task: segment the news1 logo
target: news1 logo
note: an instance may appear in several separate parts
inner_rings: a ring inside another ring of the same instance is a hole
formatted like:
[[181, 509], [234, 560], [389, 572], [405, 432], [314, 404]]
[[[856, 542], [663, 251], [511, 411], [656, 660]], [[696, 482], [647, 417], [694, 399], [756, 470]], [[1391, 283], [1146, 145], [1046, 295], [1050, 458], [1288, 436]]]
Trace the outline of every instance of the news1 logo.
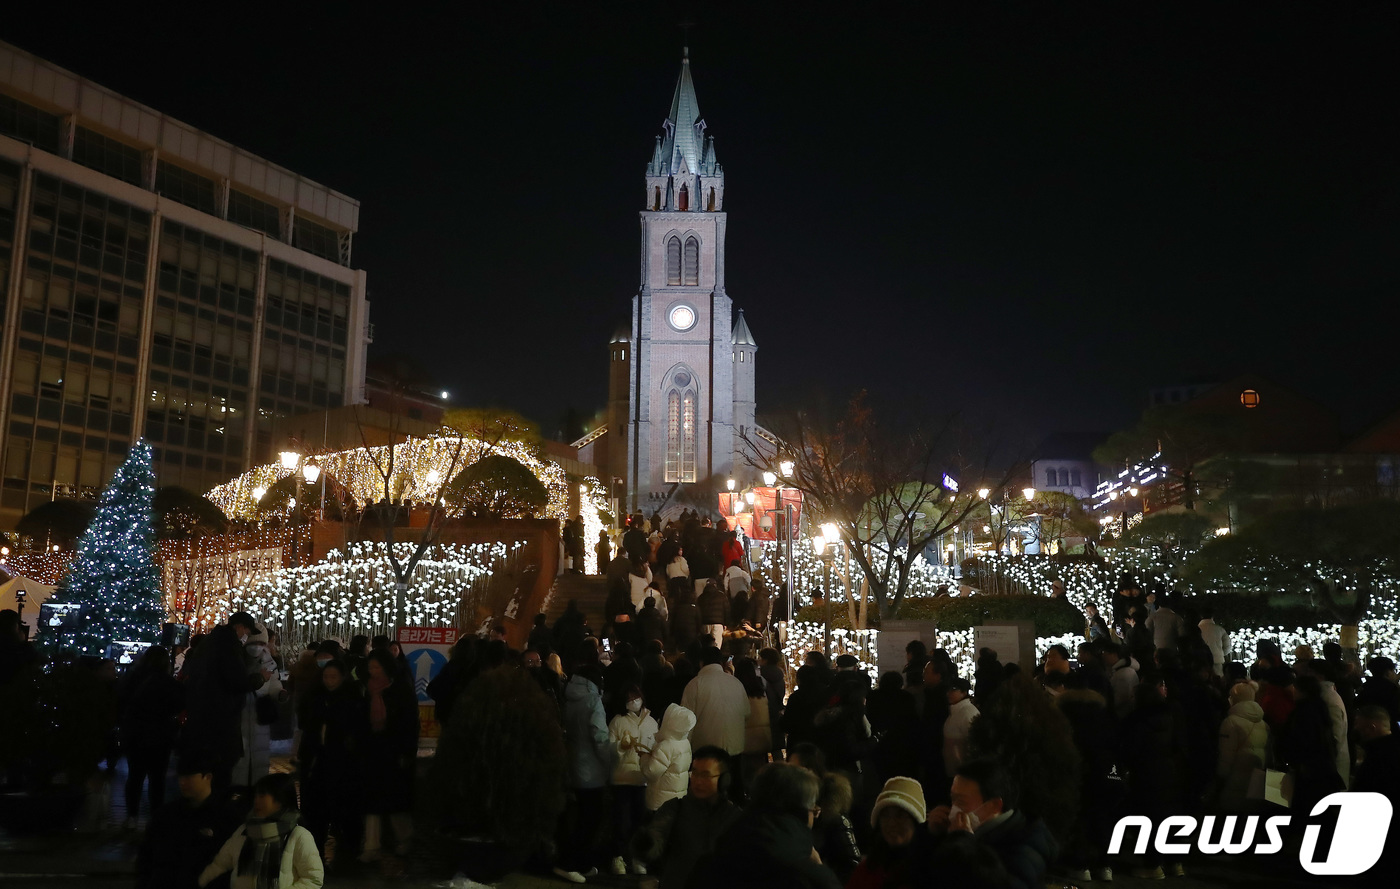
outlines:
[[[1364, 873], [1377, 862], [1384, 849], [1392, 816], [1392, 803], [1382, 794], [1371, 792], [1336, 792], [1324, 797], [1310, 811], [1299, 855], [1300, 865], [1311, 875], [1352, 876]], [[1243, 830], [1236, 837], [1236, 828], [1241, 816], [1221, 816], [1222, 827], [1216, 835], [1216, 815], [1207, 815], [1200, 819], [1189, 815], [1175, 815], [1163, 819], [1155, 828], [1147, 816], [1124, 816], [1115, 826], [1108, 852], [1111, 856], [1120, 852], [1129, 828], [1139, 829], [1132, 852], [1140, 855], [1146, 852], [1150, 840], [1158, 853], [1179, 855], [1191, 852], [1191, 836], [1196, 834], [1196, 849], [1203, 854], [1275, 854], [1284, 848], [1281, 831], [1290, 824], [1291, 815], [1275, 815], [1263, 820], [1264, 836], [1256, 843], [1261, 815], [1245, 816]], [[1310, 822], [1333, 808], [1338, 810], [1329, 845], [1317, 861], [1323, 825]]]

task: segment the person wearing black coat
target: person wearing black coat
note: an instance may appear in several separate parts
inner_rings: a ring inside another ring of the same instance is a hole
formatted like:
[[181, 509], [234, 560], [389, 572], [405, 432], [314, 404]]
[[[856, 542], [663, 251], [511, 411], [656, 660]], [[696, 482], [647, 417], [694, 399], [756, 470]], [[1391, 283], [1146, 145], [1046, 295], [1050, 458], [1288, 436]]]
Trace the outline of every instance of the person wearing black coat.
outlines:
[[310, 695], [305, 705], [302, 739], [298, 754], [301, 771], [302, 823], [312, 835], [328, 864], [335, 857], [328, 850], [327, 841], [334, 827], [338, 850], [353, 850], [359, 837], [362, 815], [359, 797], [360, 786], [357, 743], [364, 730], [364, 699], [359, 689], [348, 677], [348, 671], [342, 662], [333, 660], [322, 668], [320, 687]]
[[686, 886], [698, 861], [715, 849], [720, 837], [742, 816], [742, 811], [723, 791], [727, 782], [728, 754], [720, 748], [703, 747], [694, 751], [687, 795], [664, 802], [649, 822], [637, 830], [632, 841], [632, 849], [638, 859], [659, 864], [660, 886], [664, 889]]
[[1369, 705], [1379, 706], [1387, 711], [1393, 724], [1400, 722], [1400, 686], [1396, 680], [1396, 669], [1394, 661], [1387, 657], [1379, 656], [1370, 659], [1366, 665], [1370, 674], [1361, 685], [1356, 697], [1356, 709]]
[[[1156, 823], [1166, 816], [1179, 813], [1185, 767], [1186, 732], [1180, 707], [1167, 697], [1167, 683], [1158, 676], [1148, 674], [1143, 676], [1136, 693], [1136, 707], [1122, 722], [1120, 741], [1120, 764], [1126, 772], [1127, 792], [1124, 806], [1127, 814], [1144, 815]], [[1161, 855], [1150, 844], [1144, 859], [1149, 869], [1161, 867]]]
[[180, 751], [205, 751], [213, 758], [214, 792], [222, 793], [231, 785], [233, 768], [244, 754], [241, 713], [249, 693], [261, 688], [264, 681], [260, 673], [248, 671], [242, 646], [233, 627], [225, 624], [214, 627], [202, 643], [191, 651], [185, 662], [186, 720], [179, 742]]
[[164, 803], [166, 773], [178, 730], [178, 716], [183, 707], [184, 687], [171, 676], [168, 651], [160, 646], [153, 646], [145, 652], [135, 668], [127, 675], [121, 698], [120, 735], [128, 766], [125, 793], [129, 825], [134, 828], [139, 809], [143, 781], [148, 781], [149, 810], [152, 814]]
[[1116, 726], [1108, 701], [1098, 690], [1087, 687], [1082, 667], [1064, 678], [1064, 691], [1055, 698], [1056, 705], [1069, 721], [1075, 746], [1080, 755], [1080, 806], [1066, 853], [1067, 863], [1075, 872], [1089, 870], [1097, 878], [1106, 866], [1104, 858], [1117, 817], [1112, 782], [1108, 777], [1115, 764], [1116, 751], [1113, 741]]
[[808, 664], [797, 669], [796, 676], [797, 686], [788, 698], [781, 721], [781, 727], [787, 738], [786, 747], [790, 750], [802, 743], [812, 743], [816, 740], [815, 717], [826, 701], [828, 688], [825, 672], [820, 667]]
[[[1314, 804], [1330, 793], [1346, 789], [1336, 765], [1336, 744], [1331, 718], [1326, 704], [1321, 697], [1320, 683], [1314, 675], [1300, 673], [1295, 682], [1296, 705], [1279, 734], [1280, 747], [1284, 758], [1294, 775], [1294, 791], [1290, 806], [1294, 811], [1310, 813]], [[1302, 827], [1295, 823], [1294, 828], [1301, 831]]]
[[362, 708], [361, 736], [358, 740], [360, 776], [366, 815], [362, 861], [374, 861], [380, 856], [382, 819], [387, 814], [393, 827], [398, 855], [406, 855], [412, 834], [413, 792], [419, 729], [418, 703], [412, 687], [396, 677], [398, 668], [388, 651], [375, 650], [368, 657], [366, 694]]
[[904, 691], [902, 674], [891, 671], [882, 675], [878, 687], [868, 695], [866, 703], [866, 716], [869, 721], [875, 746], [873, 759], [881, 782], [891, 777], [917, 775], [918, 755], [916, 741], [919, 726], [913, 698]]
[[576, 650], [585, 637], [586, 618], [580, 610], [576, 600], [570, 599], [565, 611], [555, 623], [553, 629], [553, 638], [554, 650], [560, 654], [565, 663], [566, 668], [571, 666], [572, 653]]
[[550, 629], [547, 625], [547, 615], [542, 612], [537, 614], [527, 639], [527, 648], [546, 654], [553, 650], [553, 636]]
[[711, 889], [720, 885], [732, 889], [788, 889], [840, 889], [841, 883], [830, 868], [813, 860], [813, 841], [812, 826], [820, 790], [820, 782], [816, 775], [807, 769], [776, 762], [760, 772], [750, 787], [751, 806], [721, 838], [715, 851], [701, 859], [687, 884], [692, 889]]
[[641, 527], [641, 520], [635, 516], [631, 521], [628, 531], [623, 535], [622, 547], [631, 561], [648, 561], [650, 556], [650, 546], [646, 534]]
[[673, 578], [668, 586], [672, 592], [668, 601], [669, 607], [669, 629], [674, 650], [685, 651], [700, 634], [702, 623], [690, 581], [685, 578]]
[[212, 788], [214, 761], [206, 753], [195, 751], [182, 755], [177, 765], [180, 798], [161, 807], [150, 817], [135, 862], [137, 889], [197, 889], [199, 876], [246, 817], [246, 808], [232, 804], [224, 795], [215, 793]]
[[951, 776], [946, 774], [943, 756], [944, 739], [943, 735], [950, 709], [947, 697], [949, 686], [948, 681], [956, 677], [955, 673], [948, 671], [951, 675], [943, 675], [948, 668], [940, 659], [930, 658], [925, 661], [923, 673], [923, 717], [920, 735], [924, 741], [919, 751], [923, 772], [922, 785], [925, 789], [926, 801], [931, 804], [947, 800]]
[[728, 619], [729, 600], [725, 593], [713, 582], [708, 582], [697, 601], [700, 622], [703, 627], [724, 627]]
[[642, 609], [637, 615], [635, 620], [636, 624], [635, 633], [639, 640], [639, 644], [644, 648], [652, 642], [664, 642], [666, 625], [656, 605], [656, 599], [652, 596], [647, 596]]
[[448, 662], [427, 685], [426, 692], [434, 702], [434, 717], [440, 725], [445, 726], [450, 723], [452, 711], [457, 701], [480, 669], [480, 647], [478, 638], [469, 635], [461, 637], [451, 651]]

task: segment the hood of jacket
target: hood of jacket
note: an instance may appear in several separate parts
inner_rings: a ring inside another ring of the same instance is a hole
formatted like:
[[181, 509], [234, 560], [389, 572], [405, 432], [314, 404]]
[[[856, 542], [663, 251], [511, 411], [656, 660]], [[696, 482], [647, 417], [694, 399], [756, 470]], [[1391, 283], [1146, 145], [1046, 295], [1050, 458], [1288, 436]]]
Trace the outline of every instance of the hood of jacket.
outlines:
[[658, 742], [668, 740], [685, 740], [696, 725], [696, 716], [692, 711], [678, 704], [672, 703], [666, 710], [659, 728], [657, 738]]
[[1243, 701], [1230, 706], [1229, 716], [1239, 718], [1254, 723], [1262, 722], [1264, 714], [1262, 707], [1254, 701]]
[[587, 702], [593, 699], [601, 699], [601, 695], [596, 685], [581, 673], [575, 673], [568, 681], [565, 687], [565, 700], [569, 702]]
[[833, 820], [849, 813], [853, 802], [853, 791], [850, 781], [845, 776], [835, 772], [829, 772], [822, 779], [818, 802], [822, 812], [822, 821]]

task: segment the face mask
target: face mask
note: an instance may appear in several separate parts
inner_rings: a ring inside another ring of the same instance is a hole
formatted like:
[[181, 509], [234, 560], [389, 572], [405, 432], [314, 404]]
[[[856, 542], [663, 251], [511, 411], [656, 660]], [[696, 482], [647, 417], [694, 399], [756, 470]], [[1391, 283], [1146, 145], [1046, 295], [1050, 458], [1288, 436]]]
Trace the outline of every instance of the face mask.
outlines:
[[627, 708], [629, 712], [635, 715], [641, 711], [643, 702], [639, 699], [628, 700]]

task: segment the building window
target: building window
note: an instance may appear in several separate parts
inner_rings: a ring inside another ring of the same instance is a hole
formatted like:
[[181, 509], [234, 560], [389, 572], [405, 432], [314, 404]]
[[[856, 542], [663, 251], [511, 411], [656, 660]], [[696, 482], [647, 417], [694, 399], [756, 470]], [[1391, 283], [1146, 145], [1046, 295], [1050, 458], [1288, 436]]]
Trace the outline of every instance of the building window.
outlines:
[[1247, 389], [1242, 391], [1240, 397], [1240, 401], [1243, 406], [1248, 409], [1256, 408], [1260, 402], [1260, 395], [1257, 390]]
[[142, 154], [140, 150], [83, 127], [77, 127], [73, 147], [73, 160], [82, 165], [135, 185], [142, 185]]
[[689, 201], [688, 188], [686, 185], [682, 185], [679, 191], [678, 198], [678, 209], [681, 211], [689, 211]]
[[693, 379], [689, 372], [681, 371], [676, 374], [672, 381], [674, 386], [668, 395], [667, 434], [667, 450], [665, 464], [665, 481], [669, 483], [694, 483], [696, 479], [696, 450], [697, 402], [695, 390], [691, 388]]
[[0, 95], [0, 133], [24, 142], [54, 154], [59, 154], [61, 118], [7, 96]]
[[1073, 487], [1080, 487], [1082, 480], [1080, 469], [1072, 469], [1070, 472], [1070, 482]]
[[235, 223], [264, 233], [280, 239], [280, 214], [277, 207], [260, 200], [236, 189], [231, 189], [229, 195], [228, 220]]
[[158, 160], [156, 174], [156, 193], [211, 215], [217, 214], [216, 184], [213, 180], [196, 174], [162, 160]]
[[714, 212], [716, 208], [716, 197], [714, 188], [709, 188], [708, 205], [708, 212]]
[[686, 240], [684, 250], [684, 277], [683, 284], [693, 286], [699, 284], [699, 243], [696, 238], [691, 237]]
[[1059, 484], [1060, 487], [1069, 487], [1069, 472], [1064, 468], [1060, 468], [1058, 472]]
[[342, 264], [339, 249], [339, 235], [336, 231], [298, 216], [294, 222], [293, 246], [338, 264]]
[[682, 248], [680, 238], [674, 236], [668, 240], [666, 251], [667, 285], [681, 285], [681, 258]]
[[1046, 487], [1056, 487], [1056, 470], [1053, 468], [1048, 468], [1045, 470], [1046, 482]]
[[658, 212], [661, 208], [661, 190], [658, 185], [654, 189], [654, 200], [652, 209]]

